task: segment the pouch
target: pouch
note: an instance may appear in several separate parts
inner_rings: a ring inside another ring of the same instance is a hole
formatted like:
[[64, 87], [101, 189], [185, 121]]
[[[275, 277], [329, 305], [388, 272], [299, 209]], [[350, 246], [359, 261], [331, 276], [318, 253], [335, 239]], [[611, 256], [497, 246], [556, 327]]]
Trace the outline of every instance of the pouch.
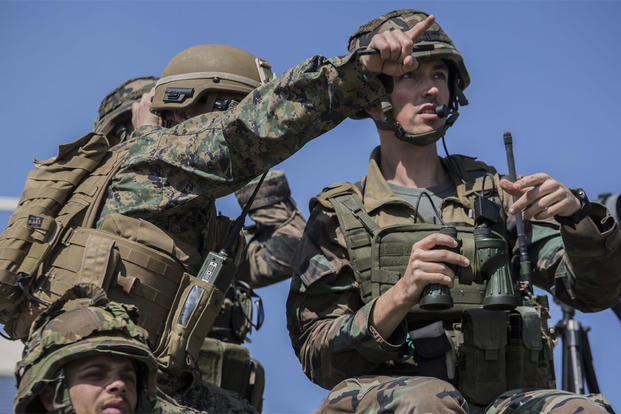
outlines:
[[509, 333], [509, 342], [506, 349], [507, 383], [507, 389], [528, 388], [537, 388], [539, 385], [539, 360], [543, 345], [540, 331], [541, 327], [541, 321], [538, 312], [532, 307], [519, 306], [513, 311], [509, 313], [510, 330]]
[[[223, 293], [213, 285], [188, 274], [184, 273], [167, 318], [165, 326], [158, 345], [154, 353], [160, 365], [169, 370], [184, 370], [190, 368], [198, 358], [201, 345], [208, 333], [222, 305], [224, 298]], [[183, 307], [192, 291], [194, 296], [197, 291], [196, 305], [189, 311]]]
[[478, 405], [487, 405], [506, 389], [506, 378], [505, 349], [507, 340], [506, 313], [502, 311], [490, 311], [483, 309], [471, 309], [463, 312], [462, 319], [463, 343], [459, 351], [458, 378], [458, 388], [467, 399]]
[[447, 371], [446, 354], [451, 350], [452, 346], [444, 330], [442, 322], [439, 321], [410, 332], [410, 336], [413, 342], [415, 351], [414, 357], [418, 367], [417, 371], [418, 375], [435, 377], [449, 382], [449, 375]]

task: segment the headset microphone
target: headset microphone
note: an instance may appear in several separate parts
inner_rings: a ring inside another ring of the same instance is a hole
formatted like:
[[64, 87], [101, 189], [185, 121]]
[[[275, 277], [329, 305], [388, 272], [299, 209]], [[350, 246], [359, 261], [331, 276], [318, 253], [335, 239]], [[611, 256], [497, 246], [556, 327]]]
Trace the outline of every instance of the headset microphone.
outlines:
[[449, 114], [450, 111], [447, 105], [440, 104], [442, 105], [437, 105], [434, 110], [436, 114], [437, 115], [441, 118], [446, 118]]

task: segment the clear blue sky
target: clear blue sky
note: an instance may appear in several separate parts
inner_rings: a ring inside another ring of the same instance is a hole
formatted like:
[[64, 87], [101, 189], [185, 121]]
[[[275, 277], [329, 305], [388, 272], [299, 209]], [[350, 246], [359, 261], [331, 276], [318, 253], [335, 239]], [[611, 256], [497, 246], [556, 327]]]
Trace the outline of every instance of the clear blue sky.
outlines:
[[[401, 1], [226, 1], [218, 2], [148, 1], [126, 2], [26, 2], [0, 2], [0, 120], [4, 150], [0, 154], [0, 196], [19, 196], [33, 157], [43, 159], [54, 155], [57, 144], [72, 141], [91, 130], [101, 98], [123, 81], [141, 75], [159, 75], [169, 60], [181, 50], [202, 43], [222, 43], [240, 47], [271, 62], [277, 74], [315, 53], [328, 56], [345, 54], [348, 35], [362, 24], [383, 13], [402, 7], [418, 8], [434, 14], [462, 52], [473, 82], [466, 92], [470, 102], [446, 137], [449, 151], [478, 157], [503, 172], [507, 172], [502, 136], [507, 129], [513, 133], [518, 173], [545, 172], [571, 187], [583, 187], [592, 198], [605, 191], [620, 192], [621, 145], [616, 127], [620, 114], [618, 99], [621, 94], [620, 70], [621, 4], [615, 1], [474, 1], [405, 2]], [[267, 323], [249, 344], [253, 356], [264, 363], [267, 373], [265, 413], [310, 413], [327, 392], [307, 381], [289, 344], [284, 311], [288, 282], [259, 290], [266, 305]], [[331, 182], [356, 180], [366, 173], [368, 154], [379, 140], [370, 121], [348, 121], [311, 143], [279, 166], [286, 171], [294, 196], [306, 216], [308, 199]], [[617, 410], [621, 409], [620, 323], [611, 311], [588, 315], [579, 314], [579, 321], [592, 328], [589, 334], [601, 389]], [[217, 202], [224, 215], [236, 216], [240, 209], [230, 197]], [[559, 320], [559, 310], [554, 307], [551, 322]], [[5, 224], [9, 214], [1, 213], [0, 224]]]

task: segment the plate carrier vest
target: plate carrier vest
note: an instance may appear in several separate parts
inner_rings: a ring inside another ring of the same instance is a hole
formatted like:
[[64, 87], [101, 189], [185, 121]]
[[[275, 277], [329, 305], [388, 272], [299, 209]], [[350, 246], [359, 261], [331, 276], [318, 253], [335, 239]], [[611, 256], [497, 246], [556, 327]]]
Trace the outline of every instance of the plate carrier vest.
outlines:
[[[417, 305], [412, 308], [407, 317], [409, 324], [419, 327], [437, 321], [445, 321], [444, 326], [452, 326], [446, 333], [453, 344], [447, 343], [444, 335], [434, 345], [413, 338], [415, 346], [413, 361], [409, 359], [409, 364], [417, 365], [416, 374], [434, 376], [454, 382], [468, 400], [481, 405], [487, 405], [505, 390], [519, 388], [554, 388], [553, 349], [554, 341], [547, 326], [548, 312], [547, 296], [540, 296], [529, 306], [519, 306], [513, 311], [489, 311], [482, 308], [487, 283], [481, 276], [473, 234], [474, 221], [469, 212], [473, 209], [476, 193], [483, 193], [498, 206], [502, 221], [491, 228], [496, 237], [507, 239], [505, 224], [507, 219], [497, 193], [492, 193], [494, 188], [499, 189], [499, 177], [493, 169], [468, 157], [451, 156], [466, 184], [457, 184], [455, 197], [448, 197], [443, 201], [440, 213], [445, 223], [456, 227], [461, 244], [461, 253], [470, 260], [470, 268], [461, 268], [450, 291], [454, 304], [452, 308], [445, 310], [423, 310]], [[317, 200], [324, 205], [333, 207], [345, 240], [348, 254], [360, 292], [362, 302], [367, 303], [379, 297], [399, 280], [408, 264], [412, 245], [427, 236], [440, 230], [441, 224], [426, 223], [396, 224], [380, 227], [366, 211], [359, 194], [363, 191], [361, 182], [354, 185], [347, 183], [338, 183], [326, 188], [317, 196]], [[444, 359], [451, 346], [457, 353], [456, 376], [448, 375], [444, 365], [441, 373], [437, 371], [437, 364], [425, 364], [435, 359]], [[493, 180], [482, 178], [488, 173], [493, 174]], [[431, 371], [425, 371], [425, 366], [434, 367]]]
[[[221, 307], [225, 296], [218, 289], [186, 272], [183, 264], [175, 255], [175, 241], [166, 233], [149, 222], [114, 213], [106, 215], [96, 230], [95, 225], [110, 181], [120, 168], [129, 147], [126, 142], [109, 151], [107, 139], [102, 134], [90, 133], [74, 142], [60, 146], [58, 155], [46, 161], [35, 161], [36, 168], [29, 172], [24, 190], [16, 208], [0, 238], [0, 320], [9, 336], [15, 339], [25, 338], [32, 322], [45, 308], [45, 304], [55, 301], [68, 289], [78, 283], [92, 283], [105, 289], [110, 300], [137, 305], [140, 310], [139, 324], [148, 331], [150, 346], [161, 365], [170, 369], [185, 369], [198, 359], [200, 347]], [[183, 303], [194, 284], [200, 286], [205, 292], [185, 328], [176, 323]], [[215, 209], [211, 209], [207, 239], [215, 244], [224, 238], [230, 226], [230, 219], [215, 214]]]

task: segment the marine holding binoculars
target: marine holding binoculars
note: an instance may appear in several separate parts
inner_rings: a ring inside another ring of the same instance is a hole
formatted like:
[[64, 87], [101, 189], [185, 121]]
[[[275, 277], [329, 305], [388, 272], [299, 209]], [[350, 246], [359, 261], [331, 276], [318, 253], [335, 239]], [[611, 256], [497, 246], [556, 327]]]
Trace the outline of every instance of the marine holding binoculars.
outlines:
[[439, 156], [435, 145], [457, 118], [459, 106], [468, 104], [464, 91], [471, 82], [461, 54], [437, 22], [416, 38], [415, 26], [434, 18], [415, 10], [397, 10], [369, 22], [350, 36], [349, 51], [366, 50], [361, 56], [370, 68], [378, 57], [367, 50], [390, 44], [390, 53], [403, 58], [405, 71], [393, 77], [381, 76], [387, 92], [382, 99], [359, 113], [356, 118], [372, 117], [376, 125], [381, 144], [371, 153], [367, 175], [356, 183], [337, 183], [327, 187], [309, 202], [310, 216], [295, 262], [295, 271], [287, 304], [288, 328], [293, 346], [309, 379], [330, 391], [318, 412], [529, 412], [606, 412], [610, 407], [600, 395], [582, 396], [556, 390], [553, 362], [554, 337], [548, 326], [548, 297], [531, 295], [525, 283], [519, 283], [517, 265], [510, 260], [516, 247], [515, 215], [521, 215], [526, 225], [527, 257], [532, 261], [532, 283], [584, 312], [597, 312], [616, 302], [620, 297], [621, 261], [618, 225], [602, 205], [589, 202], [582, 190], [572, 190], [543, 173], [526, 176], [514, 182], [501, 178], [494, 168], [473, 158], [460, 155]]

